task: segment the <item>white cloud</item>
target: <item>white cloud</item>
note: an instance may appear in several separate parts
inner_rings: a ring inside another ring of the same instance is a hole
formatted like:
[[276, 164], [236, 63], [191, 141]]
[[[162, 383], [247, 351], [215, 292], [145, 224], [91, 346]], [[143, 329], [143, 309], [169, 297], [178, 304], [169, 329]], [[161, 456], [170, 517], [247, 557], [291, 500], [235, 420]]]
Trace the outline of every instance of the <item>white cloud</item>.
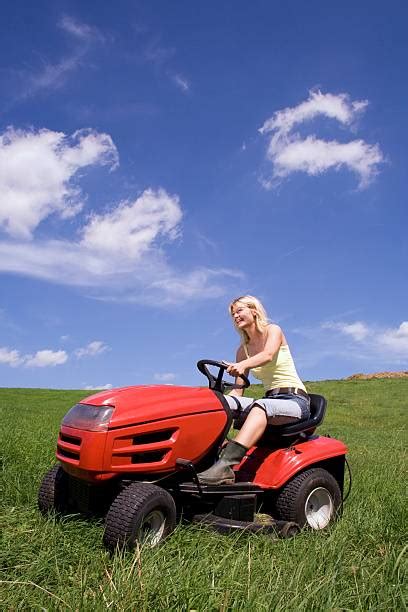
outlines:
[[336, 330], [353, 338], [354, 340], [359, 341], [364, 340], [370, 333], [370, 329], [364, 322], [358, 321], [350, 324], [349, 323], [337, 322], [327, 322], [322, 325], [322, 329], [329, 329]]
[[190, 91], [190, 85], [187, 79], [179, 74], [175, 74], [171, 76], [171, 78], [175, 84], [182, 92], [186, 93]]
[[324, 141], [310, 136], [303, 140], [299, 139], [289, 142], [282, 148], [277, 148], [269, 155], [274, 164], [274, 177], [283, 178], [296, 171], [303, 171], [312, 176], [321, 174], [331, 168], [337, 170], [344, 166], [357, 173], [360, 178], [359, 187], [366, 187], [377, 172], [377, 167], [383, 158], [378, 145], [367, 145], [363, 140], [357, 140], [346, 143], [340, 143], [336, 141]]
[[396, 328], [384, 328], [377, 325], [370, 325], [360, 321], [351, 323], [341, 322], [326, 322], [321, 325], [321, 329], [333, 331], [349, 337], [355, 344], [355, 348], [365, 357], [377, 357], [392, 362], [404, 360], [408, 360], [408, 321], [404, 321]]
[[368, 100], [356, 101], [351, 102], [347, 94], [324, 94], [319, 91], [311, 91], [307, 100], [295, 107], [290, 107], [275, 112], [273, 116], [267, 120], [259, 131], [263, 134], [270, 132], [289, 133], [295, 125], [311, 120], [320, 115], [334, 119], [345, 125], [351, 125], [355, 119], [357, 114], [361, 112], [368, 106]]
[[83, 222], [76, 236], [62, 240], [38, 238], [35, 232], [39, 225], [52, 214], [65, 219], [79, 214], [85, 198], [74, 181], [81, 169], [97, 164], [115, 167], [118, 162], [118, 153], [110, 136], [88, 129], [75, 132], [70, 139], [64, 133], [47, 130], [25, 131], [9, 128], [0, 138], [0, 228], [11, 237], [0, 242], [0, 271], [25, 275], [52, 282], [89, 288], [100, 299], [160, 304], [181, 302], [199, 297], [214, 298], [227, 292], [226, 280], [243, 276], [234, 270], [202, 268], [180, 271], [170, 266], [164, 248], [181, 236], [182, 209], [177, 195], [170, 195], [163, 189], [147, 189], [135, 199], [121, 202], [104, 213], [93, 213]]
[[171, 372], [168, 372], [164, 373], [155, 373], [154, 375], [154, 379], [160, 382], [167, 383], [168, 383], [172, 381], [176, 378], [176, 374], [175, 374]]
[[113, 388], [113, 385], [109, 383], [108, 383], [104, 385], [87, 385], [82, 388], [85, 390], [108, 390]]
[[173, 302], [184, 301], [208, 294], [206, 297], [210, 297], [214, 298], [225, 294], [225, 287], [212, 282], [218, 277], [242, 278], [242, 274], [233, 270], [226, 269], [212, 270], [203, 268], [186, 274], [174, 275], [168, 275], [161, 279], [151, 282], [147, 287], [150, 292], [155, 293], [163, 293], [167, 302]]
[[110, 165], [114, 167], [118, 162], [117, 150], [109, 135], [89, 130], [76, 131], [70, 139], [63, 133], [49, 130], [31, 131], [15, 130], [10, 127], [0, 137], [0, 227], [13, 237], [29, 239], [40, 222], [53, 213], [67, 219], [77, 214], [84, 204], [79, 188], [72, 182], [79, 169], [92, 165]]
[[20, 356], [19, 352], [15, 349], [11, 349], [11, 350], [6, 347], [0, 347], [0, 364], [7, 364], [12, 367], [16, 367], [20, 365], [24, 362], [24, 358]]
[[54, 57], [50, 60], [41, 54], [41, 64], [13, 72], [19, 76], [20, 84], [20, 92], [16, 99], [25, 99], [48, 90], [55, 90], [63, 86], [69, 77], [79, 69], [85, 66], [87, 53], [95, 43], [104, 43], [107, 39], [96, 27], [85, 24], [69, 16], [63, 16], [57, 24], [59, 28], [68, 34], [70, 38], [70, 50], [58, 59]]
[[28, 367], [46, 367], [59, 365], [64, 364], [68, 360], [68, 356], [66, 352], [62, 350], [58, 351], [54, 351], [47, 349], [36, 352], [34, 356], [27, 356], [24, 365]]
[[343, 143], [333, 140], [329, 141], [321, 140], [313, 134], [304, 138], [298, 133], [293, 131], [295, 127], [319, 116], [324, 116], [334, 120], [347, 127], [352, 127], [359, 115], [364, 111], [368, 104], [367, 100], [351, 101], [347, 94], [324, 94], [319, 91], [311, 91], [308, 99], [297, 106], [277, 111], [259, 130], [262, 135], [268, 135], [269, 141], [266, 158], [272, 163], [272, 177], [261, 181], [266, 188], [271, 188], [280, 180], [297, 171], [305, 172], [309, 175], [318, 175], [330, 169], [339, 169], [344, 166], [358, 175], [360, 188], [366, 187], [378, 172], [378, 167], [384, 160], [379, 144], [371, 145], [360, 139]]
[[139, 259], [152, 245], [155, 239], [162, 234], [172, 241], [177, 237], [180, 231], [179, 225], [182, 215], [177, 196], [170, 196], [162, 189], [155, 191], [149, 189], [133, 202], [123, 202], [110, 213], [103, 215], [94, 215], [82, 232], [83, 236], [81, 244], [83, 248], [92, 252], [119, 256], [128, 261]]
[[75, 351], [75, 355], [79, 358], [86, 357], [90, 357], [98, 355], [110, 349], [104, 342], [95, 340], [91, 342], [83, 348], [80, 348]]
[[58, 23], [59, 27], [66, 32], [79, 40], [85, 42], [90, 42], [94, 40], [104, 41], [106, 39], [102, 34], [96, 27], [80, 22], [72, 17], [68, 15], [64, 15]]
[[21, 80], [23, 84], [23, 90], [20, 96], [22, 99], [32, 97], [40, 91], [50, 89], [54, 90], [63, 86], [69, 75], [77, 70], [81, 64], [83, 52], [74, 52], [73, 54], [65, 57], [54, 63], [46, 61], [42, 65], [41, 69], [36, 72], [33, 71], [29, 73], [25, 72], [21, 72]]
[[0, 270], [25, 274], [39, 278], [72, 285], [95, 287], [119, 287], [130, 288], [142, 284], [151, 283], [152, 279], [172, 276], [160, 249], [159, 238], [174, 240], [180, 232], [178, 222], [182, 216], [177, 197], [171, 197], [163, 190], [154, 191], [147, 190], [134, 201], [121, 203], [110, 213], [92, 216], [81, 232], [81, 239], [70, 242], [61, 240], [35, 241], [30, 243], [14, 242], [0, 242]]
[[161, 43], [161, 38], [158, 34], [153, 33], [142, 27], [137, 27], [138, 38], [144, 39], [138, 58], [142, 56], [145, 61], [155, 66], [156, 71], [163, 75], [179, 89], [182, 93], [187, 94], [190, 90], [190, 81], [178, 71], [172, 67], [173, 61], [176, 54], [176, 48], [166, 47]]
[[25, 354], [27, 355], [20, 355], [19, 351], [14, 349], [10, 349], [7, 347], [0, 347], [0, 364], [6, 364], [12, 367], [22, 366], [29, 367], [46, 367], [60, 365], [64, 364], [68, 359], [68, 354], [62, 350], [55, 351], [48, 349], [39, 350], [33, 355]]
[[393, 353], [408, 357], [408, 321], [403, 321], [398, 328], [394, 329], [387, 329], [382, 332], [379, 337], [379, 342], [386, 348]]
[[182, 213], [178, 197], [169, 195], [164, 189], [153, 190], [148, 189], [133, 201], [122, 202], [110, 212], [100, 215], [92, 215], [82, 229], [78, 240], [34, 240], [28, 243], [20, 241], [0, 241], [0, 271], [22, 274], [57, 283], [92, 288], [97, 295], [103, 299], [127, 300], [135, 302], [160, 304], [181, 302], [199, 297], [213, 298], [226, 293], [225, 282], [227, 278], [241, 278], [241, 274], [233, 270], [201, 268], [185, 272], [177, 271], [168, 263], [163, 250], [164, 245], [180, 236]]

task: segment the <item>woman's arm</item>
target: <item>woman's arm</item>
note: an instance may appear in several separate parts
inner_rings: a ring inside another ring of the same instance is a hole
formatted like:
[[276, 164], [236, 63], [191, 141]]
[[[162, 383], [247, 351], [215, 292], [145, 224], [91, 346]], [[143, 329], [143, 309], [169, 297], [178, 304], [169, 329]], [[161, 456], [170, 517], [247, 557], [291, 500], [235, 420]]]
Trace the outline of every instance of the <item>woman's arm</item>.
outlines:
[[242, 374], [245, 374], [252, 368], [260, 366], [272, 360], [274, 356], [278, 351], [282, 342], [282, 329], [277, 325], [273, 324], [268, 326], [267, 331], [267, 338], [263, 350], [248, 358], [244, 355], [240, 360], [238, 356], [242, 357], [243, 352], [238, 351], [237, 356], [237, 363], [228, 365], [227, 372], [234, 376], [238, 377]]
[[[242, 346], [240, 346], [237, 351], [236, 356], [236, 362], [242, 362], [246, 357], [244, 350]], [[238, 397], [242, 397], [244, 393], [244, 389], [233, 389], [227, 394]], [[244, 382], [238, 375], [235, 379], [235, 384], [243, 384]], [[250, 374], [248, 369], [241, 372], [247, 376]], [[229, 371], [232, 364], [230, 364], [227, 370], [228, 373]]]

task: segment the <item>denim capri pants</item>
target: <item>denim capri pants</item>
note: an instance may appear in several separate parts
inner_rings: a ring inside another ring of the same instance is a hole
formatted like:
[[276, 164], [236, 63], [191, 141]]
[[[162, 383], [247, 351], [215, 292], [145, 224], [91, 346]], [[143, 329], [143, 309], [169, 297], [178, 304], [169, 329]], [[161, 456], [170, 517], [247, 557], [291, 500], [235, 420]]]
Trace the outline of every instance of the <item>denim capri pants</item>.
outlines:
[[310, 400], [300, 395], [292, 394], [280, 394], [273, 397], [257, 399], [227, 395], [225, 397], [232, 412], [234, 418], [247, 415], [253, 407], [257, 406], [265, 411], [269, 425], [279, 425], [294, 422], [301, 419], [307, 419], [310, 415]]

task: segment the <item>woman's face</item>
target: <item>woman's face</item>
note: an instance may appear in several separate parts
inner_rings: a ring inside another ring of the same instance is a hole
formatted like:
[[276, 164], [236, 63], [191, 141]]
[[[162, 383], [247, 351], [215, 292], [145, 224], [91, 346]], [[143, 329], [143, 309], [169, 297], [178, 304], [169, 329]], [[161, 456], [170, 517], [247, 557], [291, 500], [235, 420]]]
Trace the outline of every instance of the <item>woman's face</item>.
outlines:
[[255, 319], [253, 310], [245, 304], [241, 302], [236, 302], [231, 309], [231, 315], [234, 321], [235, 325], [238, 329], [244, 329], [248, 327], [254, 323]]

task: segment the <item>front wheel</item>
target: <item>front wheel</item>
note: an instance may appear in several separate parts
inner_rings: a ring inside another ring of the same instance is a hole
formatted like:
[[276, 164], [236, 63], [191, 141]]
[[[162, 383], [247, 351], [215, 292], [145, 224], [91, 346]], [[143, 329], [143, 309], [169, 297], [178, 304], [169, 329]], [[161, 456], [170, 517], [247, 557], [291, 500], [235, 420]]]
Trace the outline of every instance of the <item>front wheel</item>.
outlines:
[[323, 529], [336, 519], [341, 505], [341, 492], [337, 481], [327, 470], [320, 468], [311, 468], [294, 477], [280, 492], [276, 501], [276, 509], [279, 517], [283, 520], [294, 521], [301, 527], [308, 527], [315, 530]]
[[176, 524], [176, 508], [172, 496], [165, 490], [153, 484], [136, 482], [127, 486], [117, 497], [111, 506], [106, 518], [103, 543], [109, 550], [113, 551], [117, 548], [126, 548], [130, 550], [134, 548], [137, 542], [143, 544], [154, 547], [161, 543], [173, 530]]
[[38, 498], [38, 506], [40, 511], [43, 515], [47, 515], [50, 511], [55, 511], [62, 514], [68, 510], [68, 504], [69, 476], [64, 471], [60, 465], [56, 465], [47, 472], [44, 476], [39, 489]]

